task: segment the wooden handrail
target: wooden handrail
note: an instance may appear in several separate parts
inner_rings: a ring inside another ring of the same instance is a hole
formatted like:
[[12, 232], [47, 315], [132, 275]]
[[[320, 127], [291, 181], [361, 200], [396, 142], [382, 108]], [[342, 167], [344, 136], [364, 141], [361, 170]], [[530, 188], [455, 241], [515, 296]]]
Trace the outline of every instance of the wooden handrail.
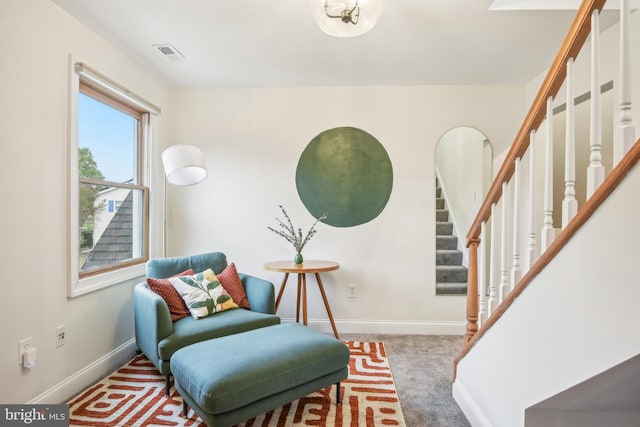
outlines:
[[[457, 373], [457, 365], [479, 339], [497, 322], [516, 299], [528, 286], [537, 275], [546, 267], [557, 254], [571, 239], [604, 202], [617, 187], [640, 159], [640, 139], [638, 139], [629, 151], [607, 177], [602, 184], [587, 201], [572, 220], [522, 278], [515, 287], [505, 298], [478, 331], [469, 339], [465, 336], [463, 349], [454, 360], [453, 381], [455, 381]], [[476, 245], [478, 240], [473, 240], [472, 245]]]
[[569, 58], [576, 58], [590, 33], [591, 25], [591, 15], [594, 10], [602, 10], [606, 0], [583, 0], [583, 1], [561, 46], [516, 137], [510, 149], [489, 190], [487, 195], [474, 220], [467, 235], [467, 247], [480, 236], [481, 223], [488, 220], [491, 210], [491, 205], [498, 202], [502, 194], [502, 182], [509, 181], [514, 171], [514, 160], [524, 155], [529, 145], [529, 135], [532, 130], [536, 130], [545, 118], [547, 98], [556, 96], [566, 76], [566, 63]]

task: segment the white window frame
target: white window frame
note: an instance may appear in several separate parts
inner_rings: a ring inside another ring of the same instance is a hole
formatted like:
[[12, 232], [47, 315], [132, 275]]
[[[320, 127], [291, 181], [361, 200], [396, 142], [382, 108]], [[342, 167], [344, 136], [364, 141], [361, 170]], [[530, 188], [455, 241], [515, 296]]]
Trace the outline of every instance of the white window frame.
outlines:
[[[150, 140], [151, 131], [149, 114], [160, 115], [161, 109], [137, 96], [132, 92], [83, 63], [76, 60], [73, 55], [69, 55], [69, 109], [68, 113], [69, 167], [69, 239], [68, 243], [70, 264], [67, 297], [72, 298], [114, 285], [145, 275], [145, 262], [148, 258], [149, 250], [149, 210], [148, 168]], [[140, 186], [144, 186], [145, 212], [146, 220], [144, 234], [147, 238], [142, 257], [137, 263], [81, 277], [79, 269], [79, 179], [78, 156], [78, 99], [80, 92], [80, 82], [81, 78], [114, 98], [135, 106], [145, 112], [141, 121], [141, 144], [140, 155], [143, 157], [139, 163], [144, 170], [140, 174]]]

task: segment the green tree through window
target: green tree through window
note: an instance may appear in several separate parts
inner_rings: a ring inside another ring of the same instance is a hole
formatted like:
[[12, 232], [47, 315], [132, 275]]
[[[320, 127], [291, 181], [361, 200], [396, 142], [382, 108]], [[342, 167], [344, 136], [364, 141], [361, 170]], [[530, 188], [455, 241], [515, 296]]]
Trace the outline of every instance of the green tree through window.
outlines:
[[[100, 190], [98, 186], [84, 185], [80, 187], [79, 200], [79, 224], [81, 231], [81, 235], [80, 248], [82, 251], [90, 249], [93, 245], [93, 235], [94, 223], [93, 219], [96, 212], [104, 208], [104, 203], [99, 206], [95, 205], [97, 195]], [[81, 177], [103, 180], [104, 176], [100, 171], [96, 162], [94, 159], [90, 149], [85, 146], [79, 149], [79, 173]]]

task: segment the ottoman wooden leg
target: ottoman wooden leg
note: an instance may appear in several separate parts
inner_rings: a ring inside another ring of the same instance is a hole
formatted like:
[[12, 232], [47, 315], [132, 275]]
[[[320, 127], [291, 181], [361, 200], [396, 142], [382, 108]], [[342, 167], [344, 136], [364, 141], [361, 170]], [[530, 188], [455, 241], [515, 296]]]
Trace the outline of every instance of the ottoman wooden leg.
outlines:
[[336, 403], [337, 405], [341, 405], [340, 389], [341, 389], [340, 382], [336, 383], [336, 385], [337, 390], [336, 393]]
[[188, 418], [188, 406], [187, 402], [183, 399], [183, 414], [184, 418]]

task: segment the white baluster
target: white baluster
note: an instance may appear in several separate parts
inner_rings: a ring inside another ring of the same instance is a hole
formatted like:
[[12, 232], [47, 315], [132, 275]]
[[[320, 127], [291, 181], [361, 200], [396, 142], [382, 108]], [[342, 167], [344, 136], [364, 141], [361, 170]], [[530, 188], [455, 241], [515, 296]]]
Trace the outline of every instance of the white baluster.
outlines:
[[479, 252], [478, 275], [479, 304], [478, 323], [478, 327], [481, 327], [487, 317], [487, 297], [486, 268], [487, 259], [486, 256], [486, 220], [481, 223], [480, 243]]
[[590, 162], [587, 172], [587, 187], [586, 191], [588, 200], [596, 190], [603, 183], [605, 176], [605, 170], [602, 161], [601, 149], [602, 145], [602, 118], [600, 80], [600, 53], [599, 30], [599, 10], [594, 10], [591, 17], [591, 88], [590, 123]]
[[631, 40], [630, 11], [630, 4], [628, 0], [621, 0], [620, 19], [620, 30], [621, 34], [620, 45], [620, 50], [621, 54], [620, 61], [620, 95], [621, 99], [620, 106], [620, 124], [622, 132], [622, 146], [623, 152], [621, 157], [628, 152], [635, 142], [635, 129], [632, 123], [632, 94], [631, 81], [632, 75], [631, 62]]
[[514, 188], [513, 193], [513, 241], [512, 254], [513, 252], [511, 275], [511, 281], [510, 283], [511, 289], [514, 289], [521, 277], [520, 250], [520, 214], [519, 209], [520, 187], [520, 165], [521, 159], [517, 157], [514, 161], [515, 169], [513, 183]]
[[500, 268], [500, 275], [499, 298], [501, 303], [509, 292], [509, 282], [507, 262], [507, 216], [508, 212], [507, 205], [507, 183], [503, 181], [502, 186], [501, 215], [501, 245]]
[[535, 168], [536, 164], [535, 149], [535, 139], [536, 131], [532, 130], [530, 133], [529, 158], [529, 171], [528, 194], [528, 223], [528, 233], [527, 252], [528, 268], [529, 270], [537, 259], [538, 255], [537, 246], [537, 236], [535, 218], [536, 213], [535, 208]]
[[543, 253], [555, 239], [555, 231], [553, 225], [553, 142], [554, 138], [553, 131], [553, 114], [552, 97], [548, 97], [547, 102], [546, 114], [547, 128], [547, 139], [545, 157], [545, 177], [544, 200], [544, 215], [543, 226], [541, 232], [541, 244]]
[[497, 228], [495, 211], [496, 203], [492, 203], [491, 207], [490, 238], [490, 246], [489, 275], [489, 290], [488, 311], [488, 315], [494, 312], [498, 305], [497, 284], [496, 270], [495, 265], [498, 258], [496, 247], [496, 236]]
[[565, 153], [565, 182], [564, 199], [562, 205], [562, 228], [564, 229], [577, 213], [577, 201], [575, 197], [575, 104], [573, 92], [573, 66], [574, 62], [573, 58], [569, 58], [567, 62], [566, 93], [566, 130]]

